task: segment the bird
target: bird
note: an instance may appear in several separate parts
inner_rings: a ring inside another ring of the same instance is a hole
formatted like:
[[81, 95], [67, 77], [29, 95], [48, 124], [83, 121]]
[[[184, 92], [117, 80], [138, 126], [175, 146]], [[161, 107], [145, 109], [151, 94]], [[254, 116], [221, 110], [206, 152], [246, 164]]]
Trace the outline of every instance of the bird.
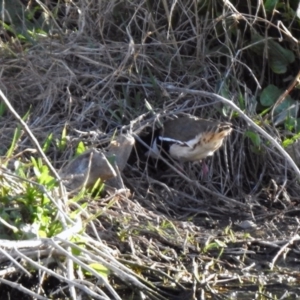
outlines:
[[150, 144], [150, 149], [145, 154], [157, 159], [161, 155], [166, 156], [166, 155], [180, 162], [194, 162], [203, 160], [208, 156], [212, 156], [216, 150], [218, 150], [222, 145], [225, 137], [229, 135], [232, 131], [232, 124], [229, 122], [222, 122], [214, 120], [209, 120], [203, 119], [190, 115], [186, 115], [169, 120], [164, 123], [162, 128], [156, 130], [152, 135], [152, 141]]

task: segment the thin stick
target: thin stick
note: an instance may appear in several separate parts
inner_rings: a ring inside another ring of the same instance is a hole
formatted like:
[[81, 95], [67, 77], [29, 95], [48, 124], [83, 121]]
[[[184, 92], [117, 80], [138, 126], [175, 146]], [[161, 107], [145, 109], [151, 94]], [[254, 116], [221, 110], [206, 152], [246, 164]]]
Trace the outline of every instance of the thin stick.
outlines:
[[274, 267], [276, 262], [281, 254], [288, 249], [288, 247], [294, 243], [295, 241], [299, 241], [300, 238], [298, 234], [295, 234], [287, 243], [282, 246], [273, 259], [271, 264], [270, 269], [272, 271]]

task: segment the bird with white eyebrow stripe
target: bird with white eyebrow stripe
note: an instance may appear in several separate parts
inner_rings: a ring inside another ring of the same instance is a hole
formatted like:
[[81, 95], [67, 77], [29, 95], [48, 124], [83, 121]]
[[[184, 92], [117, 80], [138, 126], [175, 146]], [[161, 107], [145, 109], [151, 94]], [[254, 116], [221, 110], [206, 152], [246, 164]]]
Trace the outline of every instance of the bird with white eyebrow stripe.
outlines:
[[190, 115], [186, 115], [172, 120], [168, 120], [163, 124], [163, 128], [159, 129], [154, 133], [151, 145], [151, 152], [150, 150], [146, 153], [152, 157], [159, 158], [159, 155], [166, 153], [172, 158], [182, 162], [190, 161], [191, 162], [200, 161], [208, 156], [212, 156], [216, 150], [222, 146], [224, 138], [232, 133], [232, 124], [228, 122], [213, 121], [202, 119]]

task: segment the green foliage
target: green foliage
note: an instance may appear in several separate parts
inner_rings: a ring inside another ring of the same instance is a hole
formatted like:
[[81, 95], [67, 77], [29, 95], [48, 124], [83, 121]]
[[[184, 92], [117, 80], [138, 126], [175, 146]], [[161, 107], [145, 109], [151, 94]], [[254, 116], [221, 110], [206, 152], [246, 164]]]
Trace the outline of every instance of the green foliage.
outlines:
[[267, 13], [272, 13], [276, 6], [278, 2], [278, 0], [265, 0], [264, 3], [264, 7]]
[[37, 180], [38, 183], [42, 185], [47, 187], [48, 190], [52, 190], [55, 186], [56, 184], [56, 180], [51, 176], [50, 176], [48, 167], [45, 165], [43, 163], [41, 158], [36, 159], [32, 157], [31, 156], [31, 160], [33, 165], [33, 170], [36, 176]]
[[[24, 93], [24, 97], [37, 103], [48, 96], [47, 108], [54, 120], [67, 90], [74, 99], [68, 105], [67, 122], [74, 125], [78, 111], [86, 112], [87, 122], [80, 126], [84, 131], [95, 120], [100, 117], [99, 110], [105, 114], [102, 130], [110, 131], [115, 124], [130, 123], [128, 116], [139, 116], [138, 106], [153, 114], [157, 112], [172, 113], [177, 110], [191, 111], [205, 103], [210, 104], [208, 99], [197, 99], [195, 95], [180, 93], [169, 88], [165, 91], [165, 85], [215, 91], [238, 104], [242, 110], [257, 107], [260, 114], [269, 112], [288, 84], [284, 79], [295, 76], [295, 67], [299, 62], [297, 43], [287, 33], [296, 34], [299, 30], [299, 21], [290, 7], [291, 2], [282, 0], [246, 1], [183, 1], [179, 2], [157, 1], [110, 1], [37, 1], [26, 1], [28, 9], [19, 0], [1, 1], [11, 18], [4, 18], [2, 28], [22, 44], [19, 49], [22, 62], [3, 63], [3, 78], [8, 72], [16, 84], [9, 82], [13, 88], [33, 89], [33, 93]], [[102, 203], [88, 203], [90, 194], [98, 196], [104, 185], [99, 180], [89, 192], [83, 189], [68, 201], [73, 212], [67, 212], [71, 219], [81, 216], [84, 224], [81, 228], [91, 238], [98, 234], [87, 227], [93, 221], [107, 232], [99, 237], [107, 244], [99, 248], [103, 253], [117, 255], [121, 262], [130, 267], [146, 255], [155, 262], [158, 252], [159, 268], [175, 280], [167, 287], [173, 287], [175, 293], [182, 281], [190, 288], [190, 278], [197, 279], [196, 268], [202, 276], [199, 282], [195, 282], [194, 294], [210, 298], [220, 286], [220, 297], [224, 298], [224, 284], [217, 275], [228, 272], [239, 286], [238, 276], [247, 283], [250, 271], [257, 278], [258, 271], [249, 262], [243, 263], [242, 255], [223, 251], [246, 244], [245, 256], [250, 254], [251, 241], [242, 241], [243, 237], [234, 233], [230, 225], [219, 235], [224, 222], [218, 223], [218, 214], [209, 215], [214, 208], [210, 207], [207, 213], [216, 231], [206, 228], [201, 236], [202, 223], [197, 212], [200, 202], [194, 201], [200, 195], [200, 200], [209, 201], [202, 192], [190, 185], [186, 191], [195, 198], [190, 203], [187, 196], [180, 202], [189, 209], [174, 205], [169, 210], [163, 208], [160, 201], [167, 202], [170, 197], [152, 193], [159, 190], [152, 183], [149, 189], [144, 179], [146, 191], [142, 192], [143, 184], [139, 187], [137, 196], [146, 203], [143, 211], [147, 212], [148, 207], [143, 196], [156, 200], [152, 208], [162, 207], [166, 212], [159, 226], [157, 216], [152, 213], [145, 218], [140, 214], [133, 219], [127, 209], [133, 206], [121, 194], [109, 195]], [[36, 156], [28, 158], [28, 153], [15, 162], [17, 175], [22, 178], [16, 182], [0, 182], [0, 238], [26, 239], [33, 235], [40, 237], [51, 237], [63, 231], [56, 202], [57, 196], [57, 182], [43, 161]], [[243, 166], [215, 187], [226, 196], [235, 197], [235, 185], [231, 180], [237, 173], [242, 180], [239, 185], [238, 199], [252, 191], [263, 206], [258, 188], [268, 185], [270, 175], [277, 179], [277, 166], [257, 181], [252, 177], [246, 177]], [[282, 118], [286, 129], [299, 132], [298, 119], [292, 108], [294, 101], [289, 95], [275, 110], [274, 119]], [[48, 152], [52, 145], [58, 147], [54, 150], [64, 151], [68, 145], [66, 125], [57, 140], [50, 133], [42, 144], [43, 151]], [[164, 272], [156, 273], [148, 264], [146, 273], [141, 266], [135, 267], [137, 273], [163, 287]], [[262, 153], [262, 141], [259, 134], [250, 130], [244, 134], [253, 152]], [[52, 18], [64, 27], [64, 36], [56, 29], [50, 39], [31, 48], [41, 35], [49, 32]], [[26, 140], [22, 141], [21, 126], [12, 135], [13, 139], [8, 154], [9, 159], [14, 155], [18, 146], [27, 147]], [[89, 266], [103, 278], [108, 280], [109, 270], [100, 263], [89, 261]], [[236, 117], [237, 113], [219, 105], [207, 108], [204, 104], [203, 110], [208, 109], [223, 115]], [[173, 223], [167, 219], [171, 217], [181, 216], [182, 222], [189, 218], [197, 227], [186, 225], [177, 230], [180, 219]], [[71, 237], [73, 243], [91, 251], [96, 244], [85, 244], [83, 239]], [[94, 110], [81, 110], [80, 105], [85, 105], [96, 99], [101, 99]], [[56, 3], [66, 5], [68, 12], [60, 18], [55, 7]], [[208, 255], [202, 256], [201, 250], [188, 244], [201, 244], [203, 240], [208, 241], [203, 250]], [[72, 253], [78, 257], [93, 257], [74, 247]], [[111, 281], [113, 288], [120, 288], [119, 280], [114, 279], [120, 275], [117, 271]], [[85, 151], [85, 146], [81, 141], [76, 147], [76, 156]], [[37, 55], [45, 56], [45, 64], [33, 59]], [[126, 256], [130, 234], [130, 248], [136, 255]], [[284, 140], [283, 145], [288, 146], [297, 136]], [[225, 205], [219, 215], [230, 211], [230, 205]], [[120, 253], [110, 252], [107, 247], [119, 248]], [[23, 74], [34, 74], [28, 81], [24, 80]], [[92, 276], [94, 272], [83, 270], [84, 275]], [[61, 163], [61, 157], [54, 152], [56, 161]], [[277, 24], [278, 19], [282, 21], [287, 30]], [[130, 50], [126, 45], [132, 37], [134, 44], [130, 44]], [[257, 97], [260, 103], [248, 103]], [[128, 295], [127, 290], [120, 295], [125, 299]], [[259, 95], [258, 91], [261, 86], [266, 88]], [[115, 157], [110, 157], [110, 163], [115, 164]], [[289, 194], [290, 186], [288, 182], [285, 190]], [[5, 113], [4, 105], [0, 110], [0, 115]], [[39, 107], [35, 112], [48, 110]], [[37, 126], [46, 125], [36, 122], [31, 122]], [[33, 81], [41, 75], [41, 82]], [[177, 272], [183, 279], [176, 280]], [[141, 127], [149, 121], [143, 119]], [[10, 65], [18, 71], [11, 72]], [[12, 100], [17, 101], [22, 97], [17, 96]], [[263, 18], [264, 8], [268, 17]], [[217, 199], [210, 206], [218, 205]], [[125, 245], [118, 245], [118, 238]], [[101, 51], [104, 40], [105, 52]], [[45, 116], [37, 121], [48, 120]], [[237, 127], [238, 133], [245, 130]], [[103, 294], [110, 290], [104, 287]], [[13, 10], [13, 3], [19, 5]], [[211, 267], [215, 274], [209, 274]], [[139, 286], [145, 283], [139, 279]], [[166, 179], [176, 185], [176, 181]], [[172, 263], [174, 269], [167, 268]], [[55, 81], [53, 74], [60, 79]], [[148, 245], [145, 236], [151, 241]], [[38, 20], [46, 21], [42, 25]]]
[[251, 141], [254, 147], [251, 149], [257, 153], [260, 151], [261, 147], [261, 142], [260, 135], [256, 132], [249, 130], [245, 132], [244, 136], [249, 138]]
[[251, 41], [252, 45], [251, 45], [250, 49], [257, 54], [262, 60], [264, 56], [265, 49], [267, 49], [268, 62], [273, 72], [277, 74], [282, 74], [286, 72], [288, 65], [295, 61], [295, 57], [294, 53], [290, 50], [283, 47], [276, 41], [271, 39], [267, 39], [254, 31], [251, 31]]
[[287, 116], [285, 120], [284, 126], [285, 124], [285, 129], [289, 131], [289, 132], [293, 132], [297, 134], [298, 133], [300, 132], [300, 118], [296, 118], [291, 116]]
[[[6, 154], [6, 157], [11, 157], [11, 156], [13, 153], [22, 134], [21, 125], [18, 125], [14, 132], [14, 133], [11, 145]], [[26, 121], [29, 116], [30, 112], [30, 110], [28, 110], [28, 111], [21, 120]]]
[[205, 246], [204, 251], [205, 252], [210, 251], [208, 250], [219, 249], [225, 248], [227, 247], [226, 243], [223, 242], [217, 239], [214, 240], [214, 241]]
[[238, 96], [239, 106], [241, 110], [244, 110], [246, 106], [245, 105], [245, 100], [242, 94], [240, 92]]
[[280, 89], [278, 88], [274, 85], [270, 84], [263, 90], [260, 97], [260, 101], [263, 106], [269, 107], [273, 105], [281, 94]]
[[77, 146], [75, 154], [76, 157], [80, 155], [86, 151], [86, 149], [84, 143], [81, 141], [80, 141]]
[[[56, 217], [58, 211], [57, 207], [53, 204], [49, 197], [57, 186], [56, 180], [50, 175], [48, 167], [43, 164], [40, 158], [36, 159], [31, 156], [31, 163], [25, 164], [20, 163], [16, 164], [16, 174], [25, 180], [19, 180], [19, 187], [17, 188], [13, 185], [2, 182], [0, 190], [0, 218], [2, 221], [0, 225], [0, 230], [5, 238], [12, 239], [23, 239], [35, 237], [50, 237], [57, 234], [63, 230], [62, 224]], [[32, 172], [35, 174], [36, 183], [28, 180], [29, 176]]]
[[105, 186], [101, 180], [100, 181], [100, 177], [95, 183], [91, 189], [90, 194], [94, 196], [92, 197], [96, 197], [100, 196], [103, 191]]
[[21, 136], [21, 125], [18, 125], [16, 129], [15, 128], [14, 133], [11, 145], [6, 154], [7, 157], [11, 157], [19, 140]]
[[65, 125], [62, 131], [62, 134], [60, 139], [56, 139], [56, 145], [59, 151], [61, 151], [61, 152], [65, 150], [67, 145], [67, 130], [66, 125]]
[[7, 108], [4, 102], [1, 101], [0, 104], [0, 117], [2, 117], [5, 113], [7, 109]]
[[287, 138], [282, 142], [282, 146], [285, 148], [286, 148], [291, 145], [299, 139], [300, 139], [300, 133], [299, 130], [297, 134], [296, 134], [291, 138]]
[[47, 137], [42, 146], [42, 150], [45, 152], [47, 152], [49, 149], [52, 143], [53, 139], [53, 135], [51, 132]]
[[[103, 265], [98, 263], [92, 263], [88, 265], [90, 266], [89, 267], [96, 272], [103, 278], [108, 279], [109, 273], [110, 275], [110, 270]], [[93, 276], [93, 274], [87, 270], [84, 270], [85, 275], [89, 276]]]
[[3, 12], [4, 18], [0, 21], [2, 27], [16, 38], [23, 42], [28, 42], [32, 44], [36, 41], [39, 34], [47, 34], [52, 27], [49, 15], [52, 13], [48, 11], [48, 16], [45, 12], [41, 6], [35, 2], [31, 1], [29, 5], [25, 6], [22, 1], [18, 0], [12, 1], [1, 1], [0, 6], [1, 16]]
[[[283, 122], [285, 126], [285, 128], [291, 131], [298, 128], [297, 115], [298, 111], [298, 107], [295, 105], [296, 101], [289, 95], [287, 95], [283, 102], [278, 105], [274, 110], [275, 120], [276, 125]], [[284, 90], [279, 88], [272, 84], [269, 84], [261, 93], [260, 98], [260, 102], [264, 107], [272, 108], [281, 95], [285, 92]]]

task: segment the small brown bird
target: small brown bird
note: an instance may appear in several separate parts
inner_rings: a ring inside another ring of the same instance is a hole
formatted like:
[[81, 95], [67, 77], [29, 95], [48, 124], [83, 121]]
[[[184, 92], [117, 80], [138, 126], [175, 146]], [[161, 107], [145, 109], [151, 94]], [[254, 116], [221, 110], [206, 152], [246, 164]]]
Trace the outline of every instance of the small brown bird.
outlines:
[[228, 122], [211, 121], [188, 115], [171, 120], [164, 123], [163, 127], [156, 132], [154, 134], [151, 146], [152, 151], [148, 151], [148, 154], [153, 157], [157, 157], [165, 152], [171, 157], [182, 162], [189, 161], [199, 161], [209, 156], [213, 155], [216, 150], [221, 147], [224, 138], [230, 134], [232, 130], [232, 124]]

